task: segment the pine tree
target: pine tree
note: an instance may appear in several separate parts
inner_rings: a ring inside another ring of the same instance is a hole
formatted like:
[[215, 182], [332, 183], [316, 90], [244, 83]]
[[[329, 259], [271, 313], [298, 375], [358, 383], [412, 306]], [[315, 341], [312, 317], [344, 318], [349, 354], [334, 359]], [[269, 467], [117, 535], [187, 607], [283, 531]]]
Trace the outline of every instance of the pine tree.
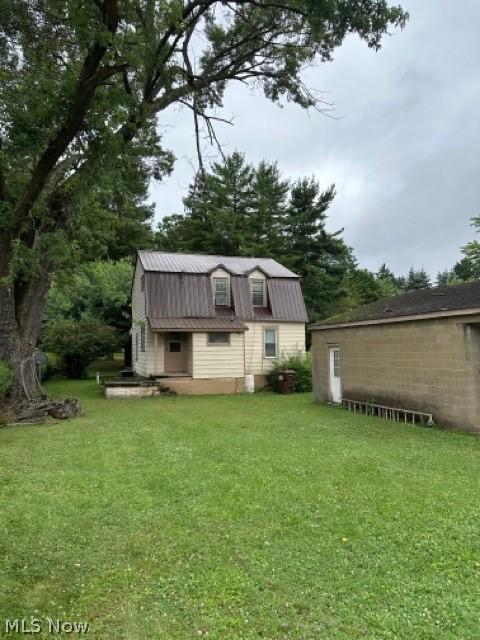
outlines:
[[450, 270], [446, 269], [443, 271], [437, 273], [436, 284], [438, 286], [449, 286], [458, 284], [462, 281], [456, 276], [454, 269]]
[[290, 186], [289, 181], [282, 178], [277, 164], [272, 164], [262, 161], [256, 169], [254, 175], [253, 189], [255, 196], [249, 223], [250, 236], [244, 241], [249, 245], [248, 254], [269, 257], [277, 256], [282, 252], [284, 240], [283, 233]]
[[331, 234], [326, 229], [327, 211], [336, 195], [334, 185], [322, 192], [319, 183], [313, 178], [305, 178], [293, 183], [284, 232], [285, 236], [285, 254], [278, 258], [302, 277], [302, 287], [307, 308], [311, 320], [316, 320], [330, 315], [337, 302], [344, 294], [342, 284], [346, 269], [345, 259], [349, 249], [340, 235], [343, 229]]
[[185, 214], [166, 217], [160, 224], [157, 242], [159, 248], [213, 254], [271, 257], [278, 260], [300, 276], [309, 315], [312, 320], [326, 317], [344, 293], [342, 283], [347, 268], [345, 259], [348, 249], [340, 235], [341, 231], [332, 234], [325, 229], [327, 211], [335, 195], [333, 186], [323, 192], [315, 179], [303, 179], [292, 185], [282, 177], [276, 165], [263, 162], [256, 168], [246, 163], [243, 154], [235, 153], [222, 164], [218, 163], [212, 167], [212, 171], [199, 176], [192, 185], [185, 201]]
[[428, 274], [423, 268], [419, 270], [415, 270], [414, 268], [410, 268], [406, 281], [405, 285], [405, 289], [408, 291], [430, 288], [431, 286], [430, 276]]
[[190, 186], [188, 195], [184, 200], [185, 211], [184, 215], [175, 215], [164, 218], [160, 224], [157, 239], [159, 247], [163, 249], [225, 255], [249, 255], [250, 243], [248, 236], [255, 205], [254, 190], [254, 180], [255, 172], [252, 166], [246, 163], [243, 154], [235, 152], [222, 163], [214, 163], [211, 172], [199, 174]]
[[380, 288], [381, 292], [381, 297], [387, 297], [395, 295], [399, 293], [402, 289], [402, 284], [399, 279], [395, 277], [394, 273], [386, 266], [386, 263], [383, 263], [378, 270], [376, 274], [376, 280]]

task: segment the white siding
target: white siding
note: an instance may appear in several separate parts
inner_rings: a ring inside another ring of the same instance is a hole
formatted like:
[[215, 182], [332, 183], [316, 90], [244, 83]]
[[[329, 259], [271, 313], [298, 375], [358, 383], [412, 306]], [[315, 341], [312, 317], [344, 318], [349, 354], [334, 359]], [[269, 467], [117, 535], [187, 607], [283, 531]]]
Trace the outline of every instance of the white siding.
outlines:
[[[188, 370], [194, 378], [232, 378], [243, 377], [245, 373], [264, 374], [268, 372], [275, 360], [264, 358], [264, 328], [278, 327], [278, 357], [305, 351], [305, 325], [301, 323], [273, 322], [246, 322], [249, 329], [246, 333], [232, 333], [230, 345], [207, 345], [207, 333], [191, 333], [191, 357], [189, 353], [187, 364]], [[138, 260], [137, 263], [132, 293], [132, 352], [134, 369], [140, 375], [146, 376], [164, 373], [164, 333], [152, 333], [145, 315], [145, 293], [141, 291], [141, 278], [143, 270]], [[145, 353], [141, 353], [140, 344], [141, 326], [145, 325]], [[211, 276], [228, 276], [229, 274], [222, 270], [216, 270]], [[265, 278], [261, 272], [253, 272], [250, 277]], [[135, 345], [137, 332], [138, 336], [139, 351], [137, 359]]]
[[[146, 376], [163, 372], [164, 349], [163, 340], [163, 335], [159, 334], [157, 338], [157, 345], [155, 345], [155, 335], [150, 329], [145, 313], [145, 292], [141, 292], [141, 279], [144, 274], [138, 259], [135, 274], [132, 292], [132, 361], [134, 370], [140, 375]], [[141, 340], [140, 335], [142, 326], [145, 326], [145, 352], [141, 352]], [[136, 350], [136, 336], [138, 333], [138, 358]]]
[[266, 278], [264, 273], [258, 270], [255, 270], [249, 274], [249, 279], [258, 279], [265, 280]]
[[305, 323], [271, 322], [256, 322], [254, 323], [246, 323], [249, 328], [245, 335], [245, 372], [251, 374], [264, 374], [268, 372], [277, 359], [264, 358], [264, 328], [269, 328], [276, 327], [278, 332], [278, 353], [279, 357], [291, 355], [295, 355], [301, 352], [305, 352]]
[[230, 334], [230, 345], [207, 345], [207, 333], [194, 333], [192, 336], [192, 358], [193, 369], [192, 373], [194, 378], [227, 378], [244, 377], [244, 338], [242, 333], [234, 333]]

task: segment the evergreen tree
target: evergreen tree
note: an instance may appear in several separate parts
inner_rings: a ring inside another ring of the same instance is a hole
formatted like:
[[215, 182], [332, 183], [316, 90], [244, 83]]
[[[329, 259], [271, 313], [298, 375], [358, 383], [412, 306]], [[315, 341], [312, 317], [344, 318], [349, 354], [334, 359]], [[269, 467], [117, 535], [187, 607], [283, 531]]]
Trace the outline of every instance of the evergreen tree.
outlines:
[[377, 282], [381, 289], [382, 295], [381, 297], [387, 297], [396, 295], [402, 291], [405, 282], [396, 277], [392, 271], [383, 263], [378, 270], [376, 276]]
[[386, 263], [383, 263], [378, 270], [376, 275], [377, 279], [382, 280], [389, 280], [394, 283], [395, 282], [395, 278], [394, 274], [386, 265]]
[[428, 274], [424, 269], [416, 270], [412, 267], [409, 271], [406, 281], [405, 286], [405, 291], [411, 291], [413, 290], [430, 288], [431, 286], [430, 276]]
[[160, 249], [227, 255], [252, 255], [277, 259], [302, 277], [302, 284], [308, 312], [312, 321], [326, 316], [343, 294], [342, 283], [346, 268], [345, 257], [348, 250], [339, 232], [331, 234], [325, 228], [328, 208], [336, 195], [333, 186], [323, 192], [315, 179], [303, 179], [292, 185], [282, 177], [276, 165], [262, 162], [256, 169], [247, 164], [242, 154], [235, 153], [222, 163], [216, 163], [210, 172], [202, 174], [191, 186], [185, 202], [185, 214], [166, 217], [160, 224], [157, 240]]
[[255, 172], [252, 166], [246, 163], [243, 154], [235, 152], [222, 163], [215, 163], [209, 173], [199, 173], [194, 181], [190, 186], [188, 195], [184, 200], [185, 211], [183, 215], [168, 216], [161, 221], [157, 238], [158, 246], [163, 249], [225, 255], [248, 255], [251, 241], [247, 235], [251, 231], [255, 202], [254, 180]]
[[278, 256], [282, 252], [284, 240], [283, 236], [290, 184], [288, 180], [283, 179], [276, 164], [272, 164], [262, 161], [255, 170], [253, 184], [254, 200], [249, 227], [251, 234], [246, 240], [246, 244], [249, 245], [248, 253], [252, 255], [262, 255], [266, 257]]
[[337, 302], [344, 294], [342, 285], [346, 269], [346, 257], [349, 250], [340, 235], [343, 230], [331, 233], [326, 230], [327, 211], [336, 195], [334, 185], [322, 192], [319, 183], [313, 178], [305, 178], [293, 183], [284, 232], [285, 236], [284, 249], [285, 253], [277, 258], [302, 277], [302, 287], [306, 304], [310, 319], [314, 321], [330, 315]]
[[440, 287], [441, 286], [449, 286], [458, 284], [462, 281], [456, 276], [454, 269], [450, 270], [445, 269], [444, 271], [438, 272], [436, 280], [436, 285]]

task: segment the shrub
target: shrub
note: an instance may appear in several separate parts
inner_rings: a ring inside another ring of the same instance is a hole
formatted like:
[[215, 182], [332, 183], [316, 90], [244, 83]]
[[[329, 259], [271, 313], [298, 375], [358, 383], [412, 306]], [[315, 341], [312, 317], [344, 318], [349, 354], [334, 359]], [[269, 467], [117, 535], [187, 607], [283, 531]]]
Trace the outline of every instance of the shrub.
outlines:
[[87, 367], [94, 361], [115, 351], [118, 346], [118, 338], [113, 328], [95, 320], [85, 319], [78, 322], [64, 319], [49, 324], [43, 342], [47, 350], [58, 354], [60, 361], [60, 371], [67, 377], [77, 379], [85, 375]]
[[279, 383], [279, 371], [287, 369], [294, 370], [296, 375], [296, 392], [306, 392], [312, 390], [312, 363], [311, 354], [300, 353], [295, 355], [284, 356], [278, 361], [270, 372], [267, 377], [269, 384], [274, 391], [278, 391]]
[[12, 372], [9, 366], [2, 360], [0, 360], [0, 397], [6, 395], [11, 386], [12, 380]]
[[57, 374], [61, 372], [60, 365], [60, 361], [59, 356], [55, 353], [50, 352], [46, 354], [48, 359], [48, 360], [46, 365], [42, 366], [41, 371], [41, 376], [42, 382], [48, 380], [52, 377]]

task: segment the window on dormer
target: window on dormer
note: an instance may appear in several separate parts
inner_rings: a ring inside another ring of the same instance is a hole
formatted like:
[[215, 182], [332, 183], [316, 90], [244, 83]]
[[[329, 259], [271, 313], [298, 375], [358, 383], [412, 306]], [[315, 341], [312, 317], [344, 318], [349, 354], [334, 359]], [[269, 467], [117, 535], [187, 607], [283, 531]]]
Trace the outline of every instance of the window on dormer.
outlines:
[[251, 284], [251, 288], [252, 302], [253, 306], [266, 306], [265, 293], [265, 280], [261, 279], [251, 279], [250, 284]]
[[230, 302], [229, 279], [225, 277], [214, 277], [213, 280], [214, 298], [214, 302], [215, 306], [228, 306]]

